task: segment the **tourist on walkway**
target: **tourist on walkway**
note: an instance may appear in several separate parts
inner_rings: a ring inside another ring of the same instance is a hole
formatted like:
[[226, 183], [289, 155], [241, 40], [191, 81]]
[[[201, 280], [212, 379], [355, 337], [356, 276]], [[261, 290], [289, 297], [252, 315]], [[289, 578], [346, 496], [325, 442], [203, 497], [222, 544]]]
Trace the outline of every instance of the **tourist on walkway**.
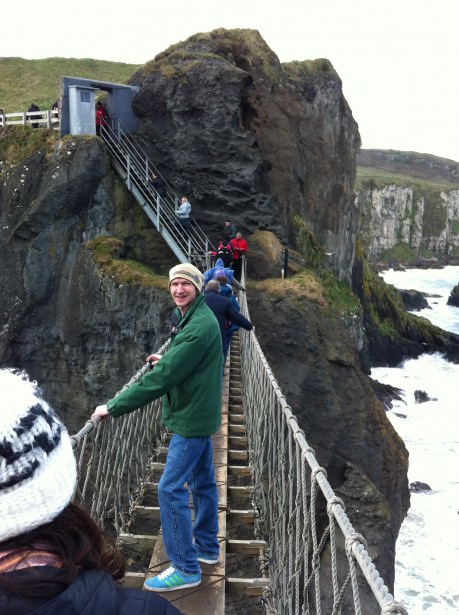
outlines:
[[[223, 296], [228, 298], [237, 312], [240, 312], [240, 305], [234, 294], [231, 286], [228, 282], [227, 276], [223, 275], [217, 275], [215, 279], [219, 282], [220, 286], [220, 294]], [[234, 332], [240, 328], [236, 323], [230, 322], [226, 331], [227, 345], [229, 349], [231, 343]]]
[[161, 198], [165, 197], [167, 192], [166, 185], [162, 177], [158, 176], [156, 173], [152, 172], [149, 180], [149, 184], [153, 187], [156, 192]]
[[231, 324], [231, 322], [249, 331], [254, 328], [251, 322], [236, 310], [229, 298], [225, 297], [220, 294], [220, 284], [218, 280], [214, 279], [208, 282], [205, 288], [204, 294], [204, 298], [208, 306], [212, 311], [216, 317], [220, 328], [223, 348], [223, 365], [225, 364], [229, 345], [227, 331]]
[[17, 615], [31, 613], [35, 615], [59, 615], [83, 613], [89, 615], [124, 613], [131, 615], [181, 615], [179, 611], [163, 598], [135, 589], [119, 588], [113, 581], [124, 576], [124, 561], [121, 553], [109, 543], [97, 524], [84, 509], [71, 502], [75, 490], [77, 477], [76, 462], [67, 430], [49, 405], [43, 399], [39, 388], [25, 376], [3, 368], [0, 372], [0, 512], [0, 612], [4, 615]]
[[35, 114], [31, 117], [32, 123], [32, 128], [38, 128], [39, 124], [36, 120], [40, 118], [41, 120], [41, 115], [37, 115], [36, 112], [40, 111], [40, 108], [34, 103], [32, 103], [28, 109], [28, 113], [32, 113]]
[[225, 268], [231, 268], [233, 260], [233, 250], [231, 245], [229, 241], [223, 237], [219, 239], [219, 242], [216, 251], [211, 251], [210, 253], [215, 259], [220, 258], [223, 262]]
[[245, 288], [235, 279], [233, 270], [225, 267], [222, 258], [217, 258], [215, 265], [204, 272], [204, 287], [210, 279], [215, 279], [219, 275], [225, 275], [227, 278], [229, 284], [239, 290], [245, 291]]
[[[163, 407], [162, 414], [163, 422], [172, 433], [165, 466], [158, 488], [163, 545], [172, 565], [162, 573], [145, 581], [144, 588], [151, 591], [161, 592], [197, 586], [202, 581], [199, 563], [216, 564], [219, 558], [218, 527], [218, 497], [213, 468], [211, 435], [218, 430], [221, 422], [222, 364], [222, 343], [218, 323], [206, 304], [202, 295], [203, 277], [199, 270], [190, 263], [175, 265], [169, 272], [169, 285], [171, 296], [176, 305], [174, 326], [168, 351], [161, 357], [153, 354], [148, 357], [154, 368], [106, 404], [96, 408], [93, 417], [116, 417], [140, 408], [162, 396]], [[188, 491], [185, 484], [190, 488], [193, 497], [194, 519], [192, 523]]]
[[234, 224], [228, 219], [226, 219], [224, 223], [223, 234], [226, 240], [231, 241], [236, 235], [236, 228]]
[[178, 224], [178, 229], [185, 238], [188, 237], [191, 226], [191, 221], [190, 217], [191, 213], [191, 205], [188, 200], [187, 196], [181, 196], [181, 203], [179, 207], [176, 211], [177, 218]]
[[108, 115], [104, 106], [100, 100], [96, 104], [96, 133], [99, 137], [101, 133], [101, 129], [107, 125]]
[[231, 241], [231, 245], [233, 249], [233, 266], [235, 277], [239, 282], [241, 280], [243, 260], [244, 259], [248, 249], [248, 245], [246, 241], [242, 236], [242, 232], [237, 232], [236, 237]]

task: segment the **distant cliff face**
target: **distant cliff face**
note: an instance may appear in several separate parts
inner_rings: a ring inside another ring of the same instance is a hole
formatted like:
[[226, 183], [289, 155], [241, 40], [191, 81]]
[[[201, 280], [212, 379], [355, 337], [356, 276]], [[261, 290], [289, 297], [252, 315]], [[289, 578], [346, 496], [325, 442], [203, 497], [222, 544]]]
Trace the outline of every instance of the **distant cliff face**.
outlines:
[[350, 280], [356, 235], [359, 221], [354, 201], [355, 156], [360, 143], [357, 127], [342, 92], [341, 81], [327, 60], [282, 64], [256, 31], [220, 29], [207, 34], [198, 34], [160, 54], [137, 73], [130, 82], [142, 88], [134, 102], [134, 110], [141, 119], [140, 134], [145, 147], [168, 180], [189, 195], [193, 206], [193, 214], [215, 239], [227, 214], [246, 235], [260, 229], [274, 231], [283, 242], [295, 240], [294, 216], [299, 214], [331, 255], [331, 264], [341, 280]]
[[442, 191], [434, 195], [422, 195], [411, 187], [390, 185], [379, 189], [371, 189], [359, 194], [359, 205], [365, 205], [365, 221], [362, 225], [362, 236], [367, 249], [368, 259], [373, 260], [386, 251], [400, 244], [404, 244], [420, 255], [430, 253], [439, 257], [445, 257], [459, 254], [459, 190]]
[[362, 170], [357, 189], [357, 206], [364, 214], [361, 229], [361, 236], [368, 258], [374, 261], [380, 258], [397, 260], [394, 248], [398, 248], [398, 255], [405, 247], [405, 258], [413, 263], [425, 257], [436, 258], [443, 262], [449, 259], [459, 260], [459, 163], [430, 156], [399, 152], [363, 151], [358, 155]]

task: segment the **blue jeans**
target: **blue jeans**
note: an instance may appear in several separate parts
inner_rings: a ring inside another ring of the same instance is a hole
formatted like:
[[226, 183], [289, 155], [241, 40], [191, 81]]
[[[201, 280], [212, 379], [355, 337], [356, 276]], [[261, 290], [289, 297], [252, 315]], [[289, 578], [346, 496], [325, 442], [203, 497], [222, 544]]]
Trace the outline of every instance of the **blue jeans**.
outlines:
[[[218, 531], [218, 496], [212, 458], [212, 445], [210, 436], [206, 437], [186, 438], [174, 433], [170, 442], [165, 468], [159, 483], [158, 491], [164, 548], [173, 566], [181, 571], [192, 574], [200, 572], [200, 567], [197, 558], [197, 548], [204, 553], [219, 554]], [[189, 492], [184, 483], [187, 483], [193, 497], [194, 515], [193, 524], [189, 504]]]

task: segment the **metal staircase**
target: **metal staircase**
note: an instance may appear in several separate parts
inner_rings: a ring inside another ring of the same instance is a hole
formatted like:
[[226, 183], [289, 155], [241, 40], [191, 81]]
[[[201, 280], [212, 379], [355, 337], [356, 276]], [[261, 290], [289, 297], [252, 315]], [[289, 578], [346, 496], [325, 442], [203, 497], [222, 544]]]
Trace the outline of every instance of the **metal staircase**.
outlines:
[[202, 271], [209, 268], [210, 264], [209, 251], [214, 248], [206, 235], [196, 221], [192, 219], [192, 224], [189, 232], [184, 233], [177, 223], [176, 211], [179, 205], [179, 198], [162, 176], [166, 189], [166, 193], [162, 198], [148, 180], [152, 172], [161, 177], [158, 171], [130, 134], [124, 131], [119, 120], [114, 120], [112, 126], [101, 126], [101, 137], [104, 141], [113, 164], [114, 168], [128, 189], [140, 205], [180, 262], [191, 262]]

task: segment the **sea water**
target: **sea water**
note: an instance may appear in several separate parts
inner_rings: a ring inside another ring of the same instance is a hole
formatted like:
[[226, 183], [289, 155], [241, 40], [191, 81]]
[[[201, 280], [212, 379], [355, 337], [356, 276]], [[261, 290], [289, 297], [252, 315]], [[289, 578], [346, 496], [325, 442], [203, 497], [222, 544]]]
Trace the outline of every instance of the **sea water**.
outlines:
[[[459, 406], [458, 398], [459, 365], [448, 362], [439, 354], [425, 355], [409, 360], [395, 368], [380, 367], [371, 369], [372, 378], [403, 390], [403, 401], [395, 401], [387, 416], [404, 441], [409, 453], [409, 483], [420, 482], [430, 485], [430, 490], [411, 494], [411, 505], [400, 531], [396, 547], [395, 580], [394, 597], [405, 605], [410, 615], [450, 615], [459, 613]], [[459, 283], [459, 267], [448, 266], [441, 269], [413, 269], [402, 272], [390, 270], [381, 274], [385, 281], [401, 289], [415, 289], [428, 294], [427, 299], [430, 307], [414, 313], [429, 319], [434, 324], [446, 330], [459, 334], [459, 307], [448, 306], [446, 302], [452, 288]], [[428, 394], [429, 400], [423, 403], [416, 403], [414, 393], [417, 389]]]

